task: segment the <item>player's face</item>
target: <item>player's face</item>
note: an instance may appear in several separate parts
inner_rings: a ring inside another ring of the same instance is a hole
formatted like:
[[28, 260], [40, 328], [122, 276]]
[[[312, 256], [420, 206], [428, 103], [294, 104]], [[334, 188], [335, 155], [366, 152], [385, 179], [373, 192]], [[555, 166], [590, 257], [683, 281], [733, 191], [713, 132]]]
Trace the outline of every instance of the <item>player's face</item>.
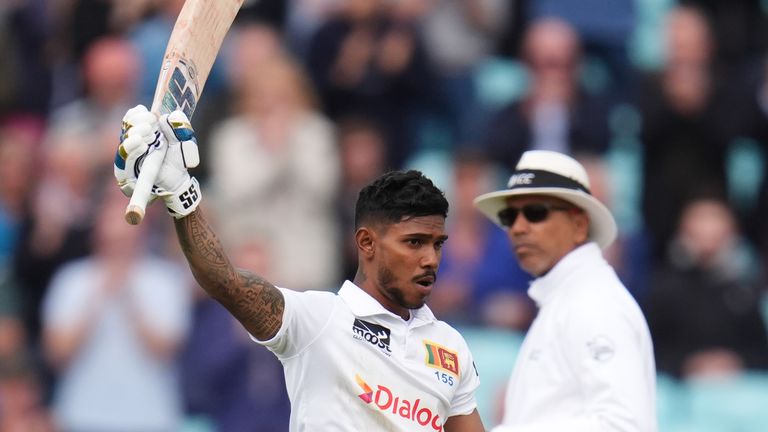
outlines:
[[517, 209], [517, 217], [512, 221], [501, 221], [508, 223], [507, 233], [521, 268], [530, 274], [537, 277], [545, 274], [564, 256], [579, 245], [586, 241], [588, 234], [588, 217], [583, 211], [564, 201], [553, 197], [531, 195], [527, 196], [509, 198], [507, 202], [508, 208]]
[[447, 237], [445, 233], [445, 218], [437, 215], [410, 218], [377, 230], [378, 241], [375, 254], [375, 274], [371, 275], [375, 280], [376, 291], [375, 295], [385, 308], [405, 318], [409, 316], [409, 309], [417, 309], [424, 305], [434, 285], [441, 256], [441, 249]]

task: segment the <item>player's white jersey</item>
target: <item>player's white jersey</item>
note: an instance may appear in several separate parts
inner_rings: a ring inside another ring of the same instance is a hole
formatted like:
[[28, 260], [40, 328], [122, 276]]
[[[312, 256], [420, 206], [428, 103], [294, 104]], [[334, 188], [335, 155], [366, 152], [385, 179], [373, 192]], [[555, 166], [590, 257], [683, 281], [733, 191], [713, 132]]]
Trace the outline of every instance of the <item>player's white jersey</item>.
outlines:
[[427, 306], [412, 311], [409, 322], [386, 310], [373, 298], [348, 280], [337, 294], [315, 291], [297, 292], [281, 289], [286, 301], [282, 326], [275, 337], [262, 343], [275, 353], [284, 365], [287, 389], [292, 406], [290, 431], [305, 431], [440, 431], [449, 416], [470, 414], [476, 408], [475, 393], [479, 380], [469, 349], [460, 334], [446, 323], [437, 320]]

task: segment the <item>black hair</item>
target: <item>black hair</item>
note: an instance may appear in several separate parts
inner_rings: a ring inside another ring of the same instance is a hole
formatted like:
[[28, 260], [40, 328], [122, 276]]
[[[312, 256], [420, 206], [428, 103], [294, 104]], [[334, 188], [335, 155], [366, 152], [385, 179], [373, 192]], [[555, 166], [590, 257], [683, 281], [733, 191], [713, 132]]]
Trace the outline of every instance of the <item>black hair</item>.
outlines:
[[355, 214], [355, 229], [366, 223], [397, 223], [406, 218], [439, 215], [446, 218], [449, 204], [442, 191], [435, 186], [431, 180], [426, 177], [419, 171], [410, 170], [408, 171], [390, 171], [382, 175], [366, 186], [360, 191], [356, 205]]

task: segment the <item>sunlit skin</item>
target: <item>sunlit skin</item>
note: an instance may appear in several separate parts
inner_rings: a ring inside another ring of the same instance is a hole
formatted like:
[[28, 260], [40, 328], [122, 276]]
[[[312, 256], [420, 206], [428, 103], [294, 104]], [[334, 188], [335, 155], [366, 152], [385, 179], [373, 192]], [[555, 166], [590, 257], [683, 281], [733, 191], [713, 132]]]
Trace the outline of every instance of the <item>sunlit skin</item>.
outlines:
[[383, 307], [407, 320], [410, 316], [410, 310], [419, 308], [424, 305], [435, 283], [443, 246], [448, 237], [445, 233], [445, 218], [439, 215], [405, 218], [401, 222], [392, 224], [382, 223], [359, 227], [356, 233], [356, 241], [359, 252], [359, 268], [353, 282], [381, 303]]
[[588, 217], [586, 213], [563, 200], [549, 196], [527, 195], [518, 197], [511, 197], [507, 199], [507, 204], [514, 207], [521, 208], [527, 204], [539, 203], [571, 207], [568, 211], [550, 211], [547, 219], [537, 223], [528, 222], [520, 213], [513, 224], [506, 230], [521, 268], [533, 276], [538, 277], [545, 274], [554, 267], [556, 263], [572, 250], [586, 242], [588, 238]]

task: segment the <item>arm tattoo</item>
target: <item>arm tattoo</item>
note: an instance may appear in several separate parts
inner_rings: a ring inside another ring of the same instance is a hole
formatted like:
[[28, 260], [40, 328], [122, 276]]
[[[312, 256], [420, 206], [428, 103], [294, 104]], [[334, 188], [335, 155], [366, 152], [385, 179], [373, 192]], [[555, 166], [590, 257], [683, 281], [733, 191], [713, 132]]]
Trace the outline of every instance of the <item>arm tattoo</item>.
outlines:
[[219, 240], [199, 209], [186, 217], [175, 221], [175, 226], [181, 247], [186, 257], [195, 279], [206, 292], [229, 310], [252, 335], [261, 340], [265, 340], [274, 336], [281, 326], [284, 307], [284, 298], [275, 286], [261, 277], [250, 272], [233, 268]]

